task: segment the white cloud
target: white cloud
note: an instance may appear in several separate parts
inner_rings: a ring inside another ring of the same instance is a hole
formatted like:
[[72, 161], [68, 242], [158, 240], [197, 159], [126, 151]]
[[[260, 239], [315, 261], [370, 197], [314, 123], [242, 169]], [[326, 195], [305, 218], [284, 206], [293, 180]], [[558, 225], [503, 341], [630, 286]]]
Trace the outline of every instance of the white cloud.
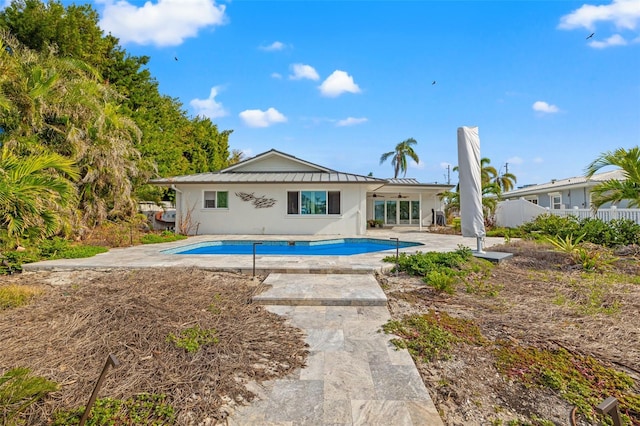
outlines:
[[336, 97], [346, 92], [353, 93], [360, 93], [361, 91], [358, 85], [354, 82], [353, 77], [344, 71], [336, 70], [328, 77], [323, 82], [319, 87], [322, 95], [329, 97]]
[[285, 44], [279, 41], [275, 41], [269, 45], [265, 46], [260, 46], [259, 49], [266, 51], [277, 51], [284, 50], [286, 46], [285, 45]]
[[409, 162], [409, 167], [421, 170], [425, 168], [426, 164], [421, 159], [417, 164], [415, 161], [411, 160]]
[[533, 159], [533, 163], [540, 164], [544, 162], [543, 158], [541, 157], [536, 157]]
[[282, 75], [280, 73], [274, 72], [271, 74], [272, 79], [273, 78], [278, 79], [282, 79]]
[[595, 40], [591, 41], [588, 45], [594, 48], [604, 48], [612, 46], [619, 46], [626, 45], [627, 41], [619, 34], [615, 34], [603, 41]]
[[605, 22], [612, 22], [616, 27], [631, 30], [635, 30], [640, 20], [640, 2], [637, 0], [613, 0], [610, 4], [604, 5], [585, 5], [560, 18], [559, 29], [573, 29], [582, 27], [591, 30], [595, 29], [595, 23], [600, 21]]
[[348, 118], [341, 120], [339, 120], [335, 125], [339, 127], [356, 125], [364, 123], [368, 121], [368, 119], [364, 117], [360, 118], [348, 117]]
[[555, 113], [559, 112], [559, 108], [557, 106], [546, 103], [548, 102], [540, 101], [535, 101], [532, 106], [533, 110], [538, 112], [545, 113]]
[[269, 127], [270, 125], [287, 121], [287, 118], [281, 113], [274, 108], [270, 108], [264, 111], [258, 109], [242, 111], [239, 115], [246, 125], [250, 127]]
[[196, 115], [213, 119], [213, 118], [222, 117], [228, 115], [228, 112], [223, 108], [222, 103], [216, 102], [215, 98], [218, 94], [219, 86], [211, 87], [210, 96], [206, 99], [194, 99], [190, 101], [190, 105], [194, 108]]
[[311, 65], [301, 64], [292, 64], [291, 68], [293, 72], [289, 77], [290, 79], [295, 80], [303, 79], [318, 80], [320, 78], [317, 72]]
[[521, 157], [515, 156], [515, 157], [508, 158], [506, 162], [510, 164], [512, 164], [519, 165], [524, 163], [524, 161]]
[[446, 170], [447, 169], [450, 167], [452, 167], [452, 164], [447, 162], [441, 162], [440, 165], [441, 168]]
[[225, 5], [216, 5], [215, 0], [158, 0], [155, 4], [148, 0], [140, 7], [134, 5], [125, 0], [96, 0], [105, 5], [99, 25], [102, 30], [119, 38], [120, 44], [134, 43], [142, 45], [171, 46], [180, 45], [187, 38], [196, 36], [199, 30], [206, 27], [226, 24]]

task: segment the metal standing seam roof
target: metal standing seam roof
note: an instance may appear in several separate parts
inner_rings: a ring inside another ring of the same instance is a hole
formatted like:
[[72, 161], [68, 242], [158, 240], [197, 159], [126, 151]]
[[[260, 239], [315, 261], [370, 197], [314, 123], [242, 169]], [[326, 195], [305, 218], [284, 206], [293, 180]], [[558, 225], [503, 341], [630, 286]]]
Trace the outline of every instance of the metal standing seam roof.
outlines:
[[386, 180], [377, 178], [346, 173], [338, 172], [246, 172], [239, 173], [228, 172], [224, 173], [205, 173], [150, 180], [150, 183], [163, 185], [186, 183], [190, 184], [217, 183], [294, 183], [298, 182], [303, 183], [376, 183], [385, 184]]
[[414, 178], [389, 178], [391, 179], [387, 179], [388, 184], [397, 185], [412, 185], [421, 184]]

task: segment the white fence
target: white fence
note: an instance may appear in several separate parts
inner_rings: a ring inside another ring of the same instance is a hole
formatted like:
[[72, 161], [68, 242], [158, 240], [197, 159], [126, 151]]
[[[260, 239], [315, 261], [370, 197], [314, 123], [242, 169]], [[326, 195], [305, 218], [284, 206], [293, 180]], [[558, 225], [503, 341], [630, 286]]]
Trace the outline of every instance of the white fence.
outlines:
[[590, 209], [551, 209], [543, 208], [523, 199], [515, 200], [503, 201], [498, 204], [495, 215], [497, 226], [513, 228], [517, 227], [527, 222], [534, 220], [538, 215], [548, 213], [561, 216], [574, 216], [580, 219], [589, 218], [598, 218], [606, 222], [615, 219], [628, 219], [640, 225], [640, 209], [619, 209], [615, 207], [600, 209], [596, 212]]
[[600, 209], [596, 212], [590, 209], [569, 209], [547, 210], [550, 213], [562, 216], [575, 216], [581, 219], [588, 218], [597, 218], [607, 222], [614, 219], [627, 219], [633, 221], [638, 224], [640, 224], [640, 209], [619, 209], [615, 207], [612, 207], [607, 209]]

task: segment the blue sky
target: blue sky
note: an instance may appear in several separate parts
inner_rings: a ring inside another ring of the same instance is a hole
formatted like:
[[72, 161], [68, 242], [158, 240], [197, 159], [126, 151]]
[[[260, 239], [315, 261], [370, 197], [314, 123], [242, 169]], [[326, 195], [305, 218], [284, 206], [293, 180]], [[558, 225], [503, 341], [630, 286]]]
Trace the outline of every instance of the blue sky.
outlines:
[[[490, 158], [493, 166], [517, 175], [517, 186], [582, 175], [586, 165], [604, 151], [640, 145], [640, 0], [572, 1], [248, 1], [216, 2], [209, 0], [97, 0], [92, 4], [100, 12], [102, 29], [118, 37], [123, 47], [132, 54], [150, 56], [149, 70], [158, 81], [162, 93], [179, 99], [190, 114], [207, 116], [222, 129], [233, 129], [229, 145], [252, 156], [273, 148], [337, 170], [386, 178], [394, 175], [390, 163], [379, 164], [380, 156], [408, 137], [416, 138], [420, 164], [411, 164], [406, 175], [424, 182], [446, 183], [447, 165], [457, 165], [457, 127], [479, 126], [481, 156]], [[458, 177], [451, 172], [452, 184]]]

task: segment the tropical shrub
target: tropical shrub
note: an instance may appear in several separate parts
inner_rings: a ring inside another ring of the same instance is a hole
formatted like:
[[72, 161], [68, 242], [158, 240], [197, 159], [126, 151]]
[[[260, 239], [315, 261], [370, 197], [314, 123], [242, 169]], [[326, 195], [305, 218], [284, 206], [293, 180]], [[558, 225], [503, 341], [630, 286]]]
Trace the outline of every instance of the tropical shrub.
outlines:
[[[104, 398], [96, 400], [85, 426], [114, 425], [150, 425], [155, 426], [175, 424], [175, 410], [166, 400], [166, 395], [160, 394], [149, 394], [143, 393], [124, 400], [108, 398]], [[78, 424], [86, 408], [82, 407], [74, 410], [55, 413], [53, 426], [58, 426]]]
[[[435, 252], [417, 252], [413, 254], [400, 253], [398, 260], [399, 270], [415, 276], [425, 276], [434, 271], [442, 272], [444, 270], [455, 268], [459, 268], [463, 263], [471, 258], [472, 254], [471, 249], [464, 247], [459, 247], [456, 251], [443, 253]], [[386, 262], [393, 263], [397, 262], [395, 256], [388, 256], [382, 260]]]
[[188, 237], [171, 231], [163, 231], [159, 234], [151, 233], [144, 235], [141, 239], [142, 244], [152, 244], [159, 243], [176, 241], [185, 239]]
[[596, 218], [590, 218], [580, 219], [574, 216], [565, 217], [549, 214], [539, 215], [535, 220], [524, 224], [520, 228], [521, 232], [530, 236], [542, 238], [550, 237], [564, 240], [583, 234], [582, 241], [610, 247], [614, 247], [626, 245], [640, 244], [640, 225], [628, 219], [617, 219], [606, 222]]
[[533, 221], [521, 225], [520, 229], [526, 234], [530, 236], [558, 236], [563, 239], [570, 235], [578, 235], [580, 232], [579, 223], [576, 217], [572, 216], [565, 217], [551, 214], [538, 215]]
[[24, 424], [19, 420], [19, 415], [30, 406], [44, 397], [50, 392], [57, 390], [57, 384], [42, 377], [31, 375], [31, 371], [27, 368], [14, 368], [9, 370], [0, 377], [0, 423], [8, 426]]

